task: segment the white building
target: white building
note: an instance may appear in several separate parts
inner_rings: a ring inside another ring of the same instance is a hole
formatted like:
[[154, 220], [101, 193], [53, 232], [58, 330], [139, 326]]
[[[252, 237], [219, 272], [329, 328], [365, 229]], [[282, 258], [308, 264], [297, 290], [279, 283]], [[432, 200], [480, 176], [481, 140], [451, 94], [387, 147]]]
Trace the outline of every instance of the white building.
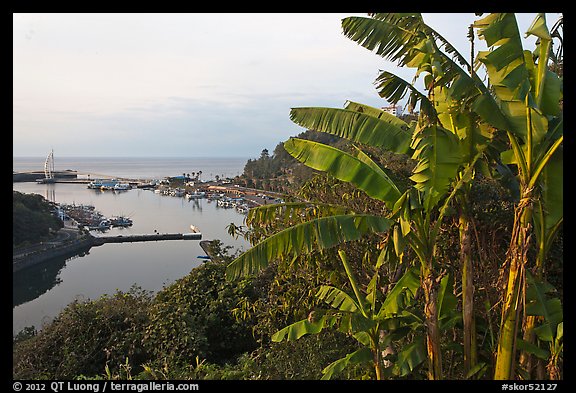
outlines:
[[387, 112], [393, 115], [398, 117], [399, 116], [402, 114], [402, 106], [393, 104], [391, 106], [383, 107], [382, 109]]

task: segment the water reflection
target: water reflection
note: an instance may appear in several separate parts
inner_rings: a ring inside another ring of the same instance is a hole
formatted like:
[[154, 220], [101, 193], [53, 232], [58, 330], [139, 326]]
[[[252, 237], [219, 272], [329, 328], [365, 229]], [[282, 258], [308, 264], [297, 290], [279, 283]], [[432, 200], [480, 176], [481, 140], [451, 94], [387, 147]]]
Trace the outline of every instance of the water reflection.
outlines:
[[33, 300], [39, 297], [61, 283], [60, 273], [68, 261], [85, 256], [89, 254], [90, 247], [85, 248], [59, 257], [53, 258], [37, 265], [32, 266], [13, 273], [13, 307], [15, 307]]

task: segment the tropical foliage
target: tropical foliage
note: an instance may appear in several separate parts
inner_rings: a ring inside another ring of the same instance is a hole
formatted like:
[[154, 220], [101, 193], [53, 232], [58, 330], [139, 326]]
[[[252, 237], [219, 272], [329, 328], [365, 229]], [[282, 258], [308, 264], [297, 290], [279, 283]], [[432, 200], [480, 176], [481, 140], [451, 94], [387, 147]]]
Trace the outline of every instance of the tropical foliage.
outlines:
[[[555, 313], [537, 312], [529, 306], [523, 314], [520, 295], [534, 290], [541, 282], [546, 254], [562, 223], [561, 183], [562, 141], [561, 79], [547, 68], [552, 39], [540, 14], [527, 33], [538, 37], [538, 49], [533, 53], [523, 50], [514, 14], [492, 14], [479, 20], [472, 26], [491, 49], [468, 62], [441, 36], [425, 24], [420, 14], [375, 14], [368, 18], [347, 18], [343, 20], [344, 34], [359, 44], [400, 65], [415, 68], [417, 77], [422, 75], [426, 92], [384, 70], [377, 79], [378, 94], [395, 104], [407, 94], [410, 107], [420, 106], [418, 121], [407, 124], [379, 109], [348, 101], [345, 108], [293, 108], [290, 118], [301, 126], [350, 140], [354, 147], [349, 152], [308, 140], [293, 138], [283, 144], [287, 152], [304, 164], [350, 184], [386, 206], [379, 214], [369, 215], [339, 207], [303, 203], [268, 207], [251, 212], [248, 222], [254, 227], [270, 225], [279, 215], [299, 216], [303, 220], [269, 236], [230, 264], [227, 270], [229, 277], [256, 273], [273, 261], [286, 263], [314, 250], [325, 251], [337, 245], [354, 297], [342, 288], [321, 286], [317, 296], [350, 319], [358, 314], [371, 323], [346, 330], [353, 336], [361, 335], [365, 346], [325, 369], [327, 376], [351, 363], [373, 361], [377, 379], [383, 377], [380, 352], [382, 315], [368, 312], [364, 306], [371, 297], [375, 306], [374, 289], [370, 284], [361, 290], [348, 264], [343, 245], [368, 235], [378, 235], [382, 250], [376, 266], [403, 259], [407, 246], [413, 252], [412, 259], [405, 262], [418, 266], [419, 285], [424, 295], [422, 324], [425, 328], [428, 379], [442, 379], [444, 374], [441, 346], [441, 329], [446, 307], [453, 311], [457, 301], [445, 301], [448, 262], [439, 259], [438, 238], [447, 214], [455, 208], [459, 214], [463, 328], [464, 332], [464, 366], [467, 377], [492, 367], [495, 379], [511, 379], [515, 374], [517, 339], [520, 332], [524, 331], [523, 355], [542, 354], [533, 343], [536, 320], [556, 328], [561, 325], [561, 307], [553, 301]], [[473, 265], [471, 250], [472, 224], [468, 205], [469, 193], [474, 181], [481, 176], [490, 176], [506, 182], [519, 197], [506, 261], [500, 266], [502, 275], [508, 277], [502, 309], [495, 364], [478, 363], [473, 302], [474, 298]], [[361, 148], [365, 145], [399, 154], [409, 154], [416, 163], [407, 189], [399, 188], [385, 171]], [[305, 334], [318, 333], [326, 327], [341, 326], [343, 316], [327, 313], [317, 321], [302, 320], [279, 331], [274, 339], [295, 339]], [[534, 223], [538, 257], [532, 263], [528, 254]], [[548, 375], [552, 378], [559, 376], [556, 356], [549, 356]], [[477, 74], [478, 66], [483, 66], [490, 82], [487, 86]], [[546, 337], [548, 342], [555, 341], [562, 331], [552, 329]], [[517, 367], [523, 377], [532, 378], [531, 368]], [[536, 280], [527, 280], [528, 268], [534, 269]], [[518, 319], [527, 316], [519, 329]], [[314, 217], [303, 212], [316, 211]], [[372, 282], [378, 282], [376, 273]]]

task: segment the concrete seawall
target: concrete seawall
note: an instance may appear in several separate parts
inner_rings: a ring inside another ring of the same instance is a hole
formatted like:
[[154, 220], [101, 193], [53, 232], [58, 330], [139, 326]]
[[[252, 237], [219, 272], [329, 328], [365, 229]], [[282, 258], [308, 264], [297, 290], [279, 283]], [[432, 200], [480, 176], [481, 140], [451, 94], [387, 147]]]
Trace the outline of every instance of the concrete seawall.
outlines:
[[13, 253], [13, 272], [41, 263], [52, 258], [58, 257], [69, 254], [73, 255], [74, 253], [84, 249], [88, 250], [92, 247], [108, 243], [138, 242], [172, 240], [202, 240], [202, 233], [167, 233], [165, 234], [154, 234], [132, 235], [125, 236], [121, 235], [113, 236], [94, 236], [90, 234], [85, 234], [77, 238], [57, 244], [46, 244], [42, 247], [35, 246], [28, 252], [23, 252]]
[[69, 254], [73, 254], [85, 249], [87, 250], [93, 246], [93, 237], [87, 234], [86, 236], [56, 245], [46, 245], [46, 247], [40, 250], [37, 250], [26, 253], [21, 253], [17, 255], [13, 255], [13, 273], [23, 269], [43, 262], [53, 258]]

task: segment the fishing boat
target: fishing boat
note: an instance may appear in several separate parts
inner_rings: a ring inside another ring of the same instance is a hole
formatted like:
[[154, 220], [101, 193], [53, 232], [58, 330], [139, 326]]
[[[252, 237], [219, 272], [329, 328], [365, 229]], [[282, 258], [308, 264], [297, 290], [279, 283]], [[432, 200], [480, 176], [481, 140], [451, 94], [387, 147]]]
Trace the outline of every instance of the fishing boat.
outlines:
[[95, 225], [88, 225], [84, 226], [89, 230], [92, 230], [105, 231], [109, 229], [110, 229], [111, 225], [110, 221], [108, 219], [104, 219]]
[[109, 219], [110, 223], [111, 226], [116, 227], [124, 227], [131, 226], [133, 223], [131, 219], [127, 217], [123, 216], [114, 216]]

